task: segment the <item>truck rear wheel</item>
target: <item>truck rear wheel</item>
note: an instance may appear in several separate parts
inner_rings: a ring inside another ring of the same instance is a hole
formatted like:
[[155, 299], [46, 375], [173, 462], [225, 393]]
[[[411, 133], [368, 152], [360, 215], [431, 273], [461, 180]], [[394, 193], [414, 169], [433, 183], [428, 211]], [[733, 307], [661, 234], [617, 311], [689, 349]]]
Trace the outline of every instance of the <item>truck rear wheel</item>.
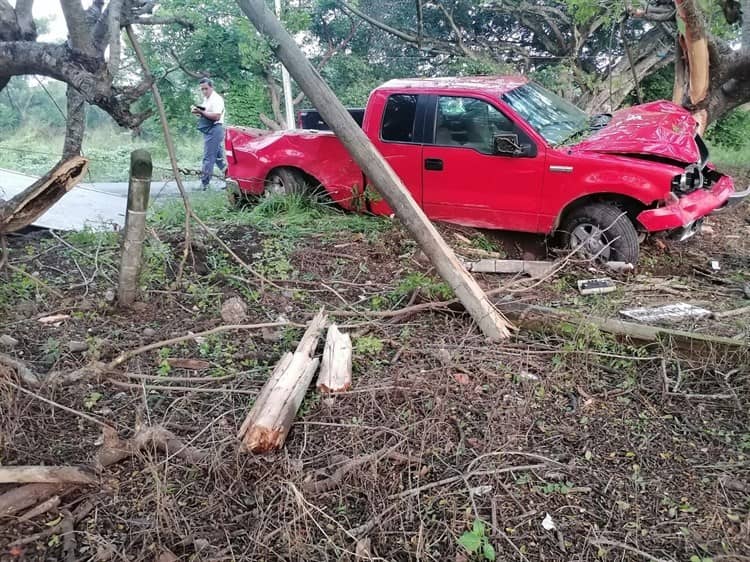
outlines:
[[271, 194], [278, 195], [307, 194], [309, 190], [309, 186], [305, 177], [300, 171], [290, 168], [278, 168], [270, 173], [267, 178], [266, 185], [266, 191]]
[[636, 264], [639, 256], [638, 234], [632, 222], [624, 211], [611, 203], [592, 203], [575, 210], [564, 219], [560, 232], [563, 246], [571, 250], [578, 249], [577, 253], [587, 258], [600, 262], [619, 261]]
[[234, 209], [240, 209], [251, 203], [250, 196], [241, 191], [237, 183], [232, 180], [226, 180], [226, 189], [227, 199], [230, 207]]

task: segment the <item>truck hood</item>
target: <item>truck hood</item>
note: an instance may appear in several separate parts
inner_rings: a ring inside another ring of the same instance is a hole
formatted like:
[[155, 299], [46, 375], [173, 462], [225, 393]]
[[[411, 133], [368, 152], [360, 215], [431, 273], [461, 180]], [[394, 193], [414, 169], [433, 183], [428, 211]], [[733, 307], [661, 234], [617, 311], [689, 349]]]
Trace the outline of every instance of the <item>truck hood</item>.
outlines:
[[696, 131], [696, 122], [688, 111], [678, 105], [665, 101], [657, 101], [621, 110], [614, 114], [608, 125], [572, 148], [579, 151], [632, 155], [645, 155], [661, 157], [687, 164], [699, 162], [700, 152], [695, 139]]

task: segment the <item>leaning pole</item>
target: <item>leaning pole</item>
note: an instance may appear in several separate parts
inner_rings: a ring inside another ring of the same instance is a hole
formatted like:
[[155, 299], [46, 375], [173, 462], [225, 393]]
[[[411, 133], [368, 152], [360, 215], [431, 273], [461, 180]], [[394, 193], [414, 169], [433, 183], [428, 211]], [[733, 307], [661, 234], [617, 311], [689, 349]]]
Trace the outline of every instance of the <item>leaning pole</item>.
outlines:
[[487, 338], [495, 341], [509, 337], [512, 325], [489, 300], [476, 281], [467, 271], [412, 197], [400, 179], [352, 118], [333, 92], [311, 64], [275, 16], [265, 5], [264, 0], [237, 0], [238, 5], [261, 34], [265, 36], [270, 46], [302, 90], [343, 144], [350, 154], [414, 238], [444, 280], [451, 288]]

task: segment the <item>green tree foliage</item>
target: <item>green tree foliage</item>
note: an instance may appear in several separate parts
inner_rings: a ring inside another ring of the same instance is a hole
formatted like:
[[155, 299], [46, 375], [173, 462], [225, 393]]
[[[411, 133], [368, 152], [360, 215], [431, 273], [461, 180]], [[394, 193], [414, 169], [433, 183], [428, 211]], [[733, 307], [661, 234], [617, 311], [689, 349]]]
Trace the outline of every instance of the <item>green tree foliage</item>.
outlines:
[[732, 150], [740, 150], [750, 145], [750, 111], [742, 108], [737, 108], [719, 119], [708, 128], [705, 135], [708, 140], [713, 143]]

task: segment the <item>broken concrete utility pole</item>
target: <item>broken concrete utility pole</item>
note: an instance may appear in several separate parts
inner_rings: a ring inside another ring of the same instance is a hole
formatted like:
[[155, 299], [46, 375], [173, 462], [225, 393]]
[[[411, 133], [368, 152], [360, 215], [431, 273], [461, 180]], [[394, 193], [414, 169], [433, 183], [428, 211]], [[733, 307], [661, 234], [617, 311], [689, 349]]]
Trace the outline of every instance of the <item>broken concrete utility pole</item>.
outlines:
[[127, 208], [118, 285], [118, 302], [120, 306], [131, 306], [135, 300], [137, 291], [137, 284], [142, 265], [143, 244], [145, 240], [146, 217], [149, 198], [152, 173], [152, 160], [149, 151], [138, 149], [131, 153], [131, 162], [127, 204]]
[[269, 44], [302, 90], [337, 136], [353, 158], [409, 231], [441, 276], [449, 285], [485, 335], [493, 341], [509, 337], [512, 326], [488, 299], [475, 280], [466, 270], [412, 197], [400, 179], [362, 131], [277, 19], [266, 7], [263, 0], [237, 0], [238, 5], [254, 25], [268, 40]]

